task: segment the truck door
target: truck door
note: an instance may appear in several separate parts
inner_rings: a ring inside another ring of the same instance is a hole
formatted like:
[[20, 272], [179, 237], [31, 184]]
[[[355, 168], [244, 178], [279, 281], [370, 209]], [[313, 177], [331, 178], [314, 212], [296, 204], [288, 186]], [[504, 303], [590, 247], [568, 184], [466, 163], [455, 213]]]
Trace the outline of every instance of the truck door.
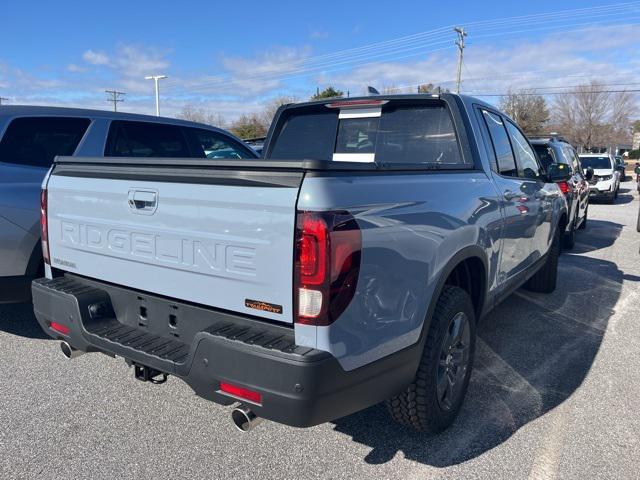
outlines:
[[531, 263], [537, 260], [547, 252], [551, 242], [552, 198], [557, 197], [557, 189], [547, 190], [543, 171], [533, 150], [525, 136], [514, 124], [507, 120], [506, 126], [515, 156], [519, 179], [522, 183], [522, 190], [524, 194], [521, 199], [521, 203], [527, 210], [522, 212], [526, 238], [530, 239], [529, 254]]
[[527, 180], [519, 177], [513, 148], [503, 120], [501, 116], [481, 107], [478, 112], [484, 135], [486, 149], [492, 159], [493, 180], [502, 198], [502, 209], [504, 221], [502, 236], [502, 244], [500, 256], [499, 279], [500, 283], [507, 281], [526, 269], [533, 261], [531, 257], [532, 239], [535, 233], [535, 223], [532, 218], [531, 214], [533, 198], [533, 190]]

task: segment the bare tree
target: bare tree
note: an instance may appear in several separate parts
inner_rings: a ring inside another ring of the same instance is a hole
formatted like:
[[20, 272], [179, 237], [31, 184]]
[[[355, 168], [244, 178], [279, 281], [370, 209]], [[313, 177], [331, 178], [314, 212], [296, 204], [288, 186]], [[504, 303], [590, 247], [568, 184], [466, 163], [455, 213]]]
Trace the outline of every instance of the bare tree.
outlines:
[[202, 108], [197, 108], [191, 105], [185, 105], [177, 116], [177, 117], [182, 119], [214, 126], [221, 128], [225, 127], [226, 123], [221, 113], [209, 113]]
[[603, 83], [596, 81], [577, 87], [574, 93], [558, 95], [553, 106], [553, 122], [555, 127], [573, 143], [588, 151], [601, 147], [607, 147], [615, 143], [628, 143], [631, 136], [631, 116], [634, 111], [634, 96], [628, 92], [607, 92]]
[[536, 94], [531, 90], [521, 90], [516, 92], [509, 91], [507, 95], [501, 98], [500, 103], [500, 108], [518, 123], [519, 127], [527, 134], [540, 133], [546, 126], [550, 116], [546, 101], [541, 95]]

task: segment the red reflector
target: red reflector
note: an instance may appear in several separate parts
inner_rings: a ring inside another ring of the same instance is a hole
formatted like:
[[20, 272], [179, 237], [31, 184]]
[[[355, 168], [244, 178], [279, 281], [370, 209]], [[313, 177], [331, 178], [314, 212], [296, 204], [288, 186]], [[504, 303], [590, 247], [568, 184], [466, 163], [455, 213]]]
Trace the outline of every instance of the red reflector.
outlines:
[[62, 334], [67, 335], [70, 333], [70, 328], [66, 326], [56, 322], [51, 322], [50, 324], [50, 328], [55, 331]]
[[261, 394], [257, 392], [224, 382], [220, 382], [220, 391], [227, 393], [236, 397], [240, 398], [256, 403], [262, 403]]
[[352, 100], [338, 101], [327, 104], [326, 103], [326, 107], [331, 108], [338, 108], [361, 107], [374, 107], [381, 106], [389, 102], [386, 100], [361, 99], [362, 100]]
[[570, 188], [569, 184], [565, 181], [562, 181], [557, 183], [559, 187], [563, 194], [566, 194], [570, 192]]

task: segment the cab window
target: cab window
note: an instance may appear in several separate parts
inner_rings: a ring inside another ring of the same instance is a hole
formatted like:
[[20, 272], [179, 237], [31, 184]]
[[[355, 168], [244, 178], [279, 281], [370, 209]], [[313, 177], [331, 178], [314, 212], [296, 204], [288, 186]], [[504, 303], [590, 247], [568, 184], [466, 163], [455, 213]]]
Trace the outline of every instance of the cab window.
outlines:
[[506, 124], [509, 135], [515, 156], [517, 165], [518, 177], [536, 180], [540, 179], [542, 176], [541, 168], [537, 161], [535, 154], [533, 150], [525, 137], [515, 125], [508, 121]]

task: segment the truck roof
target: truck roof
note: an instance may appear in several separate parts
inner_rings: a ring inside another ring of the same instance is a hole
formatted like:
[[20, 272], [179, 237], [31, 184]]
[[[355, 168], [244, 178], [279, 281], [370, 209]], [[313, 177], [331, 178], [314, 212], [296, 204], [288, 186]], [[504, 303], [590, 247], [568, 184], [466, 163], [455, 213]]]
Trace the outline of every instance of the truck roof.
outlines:
[[383, 94], [366, 96], [348, 97], [336, 97], [304, 102], [287, 104], [280, 108], [296, 108], [317, 105], [327, 104], [335, 102], [353, 102], [383, 100], [415, 100], [436, 99], [450, 97], [458, 97], [466, 104], [478, 104], [493, 109], [498, 108], [484, 101], [472, 96], [447, 92], [439, 94]]

